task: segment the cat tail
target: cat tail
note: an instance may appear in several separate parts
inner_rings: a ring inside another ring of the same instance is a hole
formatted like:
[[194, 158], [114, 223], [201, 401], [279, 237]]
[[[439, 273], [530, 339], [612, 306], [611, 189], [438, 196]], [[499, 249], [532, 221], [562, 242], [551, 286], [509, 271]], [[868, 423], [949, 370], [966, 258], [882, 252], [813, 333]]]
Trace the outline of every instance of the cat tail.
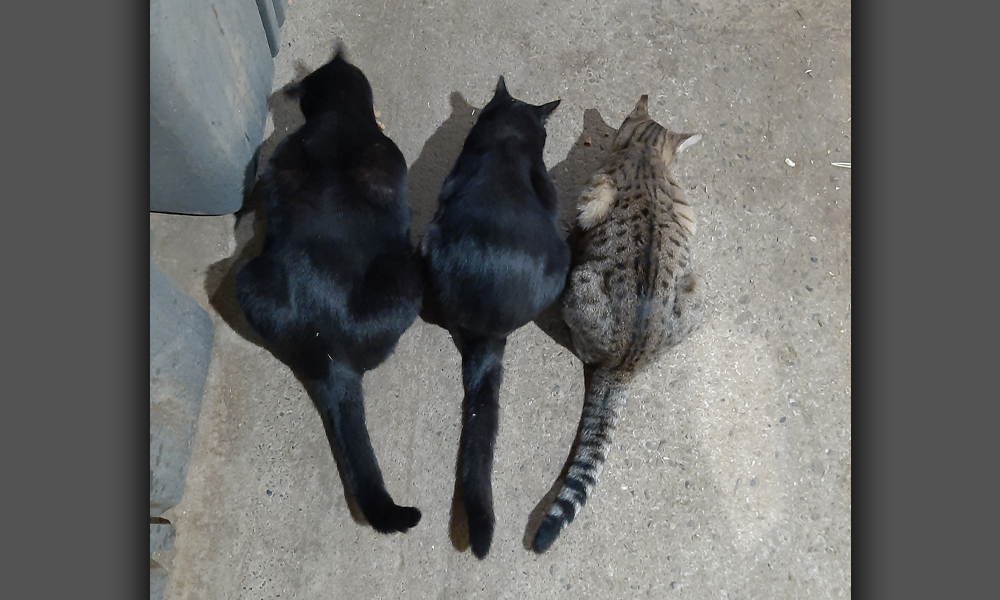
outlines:
[[362, 390], [362, 374], [354, 371], [345, 365], [331, 363], [328, 377], [315, 383], [315, 396], [317, 405], [322, 415], [329, 441], [337, 457], [344, 483], [349, 490], [365, 519], [379, 533], [405, 532], [420, 521], [422, 515], [417, 508], [396, 505], [385, 488], [382, 475], [369, 438], [365, 418]]
[[544, 553], [553, 543], [562, 531], [578, 514], [596, 485], [611, 446], [612, 434], [627, 398], [629, 378], [623, 373], [600, 368], [584, 367], [587, 381], [583, 411], [579, 432], [566, 477], [554, 502], [543, 519], [535, 535], [533, 546], [535, 553]]
[[459, 343], [462, 360], [462, 371], [465, 394], [463, 406], [463, 428], [460, 444], [459, 469], [463, 503], [468, 521], [470, 541], [473, 553], [479, 559], [485, 558], [491, 546], [495, 522], [491, 478], [499, 412], [499, 392], [502, 379], [502, 362], [507, 338], [484, 337], [460, 332], [456, 339]]

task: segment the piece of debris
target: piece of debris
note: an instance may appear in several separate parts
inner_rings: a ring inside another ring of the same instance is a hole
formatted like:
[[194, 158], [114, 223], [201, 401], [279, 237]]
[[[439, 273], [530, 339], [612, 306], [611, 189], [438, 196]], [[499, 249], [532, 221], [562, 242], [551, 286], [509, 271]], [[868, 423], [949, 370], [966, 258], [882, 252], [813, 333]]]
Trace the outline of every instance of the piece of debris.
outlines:
[[851, 169], [851, 163], [849, 162], [832, 162], [831, 165], [837, 167]]
[[378, 110], [374, 110], [374, 115], [376, 118], [376, 119], [380, 118], [380, 113]]
[[592, 145], [592, 141], [591, 137], [588, 136], [584, 141], [584, 145], [587, 147], [589, 147]]
[[378, 121], [377, 120], [378, 127], [379, 125], [380, 130], [384, 131], [386, 128], [386, 127], [382, 122]]
[[795, 167], [795, 163], [790, 159], [789, 158], [785, 158], [785, 162], [788, 166], [793, 167]]

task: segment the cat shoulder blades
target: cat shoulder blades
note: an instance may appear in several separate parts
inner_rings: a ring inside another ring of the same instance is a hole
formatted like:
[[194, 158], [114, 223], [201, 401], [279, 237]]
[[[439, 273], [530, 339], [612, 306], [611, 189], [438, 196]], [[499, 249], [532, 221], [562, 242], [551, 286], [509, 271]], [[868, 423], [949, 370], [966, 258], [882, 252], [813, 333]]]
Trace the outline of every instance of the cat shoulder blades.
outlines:
[[598, 174], [592, 178], [588, 186], [581, 195], [579, 206], [579, 225], [584, 229], [591, 229], [605, 218], [614, 204], [617, 188], [613, 179], [608, 174]]

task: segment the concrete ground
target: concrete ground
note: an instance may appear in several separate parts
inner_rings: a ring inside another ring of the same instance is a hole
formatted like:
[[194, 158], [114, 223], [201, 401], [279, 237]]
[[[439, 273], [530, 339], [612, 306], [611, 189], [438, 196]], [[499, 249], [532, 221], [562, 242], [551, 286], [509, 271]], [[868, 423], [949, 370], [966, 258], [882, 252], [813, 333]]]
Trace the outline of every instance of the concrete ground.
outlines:
[[[851, 161], [851, 6], [849, 2], [593, 1], [477, 3], [455, 0], [390, 3], [290, 0], [275, 69], [275, 91], [326, 61], [338, 37], [371, 80], [382, 123], [408, 159], [415, 235], [423, 231], [434, 209], [437, 191], [477, 110], [490, 99], [498, 75], [504, 74], [513, 96], [535, 103], [563, 99], [550, 121], [545, 158], [564, 202], [571, 203], [617, 127], [642, 93], [649, 93], [653, 118], [675, 130], [704, 133], [704, 140], [675, 162], [674, 173], [700, 219], [693, 254], [708, 289], [708, 316], [700, 331], [644, 373], [635, 386], [598, 488], [585, 508], [545, 556], [525, 549], [541, 502], [564, 466], [580, 417], [584, 383], [580, 363], [532, 324], [512, 335], [506, 357], [494, 480], [497, 525], [492, 551], [484, 562], [459, 549], [463, 535], [451, 518], [462, 393], [458, 354], [445, 331], [418, 320], [402, 338], [392, 359], [364, 379], [370, 432], [390, 494], [423, 510], [423, 521], [408, 533], [382, 537], [353, 518], [319, 417], [301, 385], [284, 365], [250, 340], [231, 299], [231, 272], [260, 239], [253, 216], [198, 217], [150, 214], [154, 261], [209, 312], [216, 324], [215, 344], [184, 499], [165, 516], [177, 526], [174, 548], [159, 558], [170, 572], [166, 598], [518, 598], [831, 598], [851, 595], [851, 170], [830, 164]], [[263, 151], [265, 158], [283, 136], [303, 121], [296, 107], [275, 93]]]

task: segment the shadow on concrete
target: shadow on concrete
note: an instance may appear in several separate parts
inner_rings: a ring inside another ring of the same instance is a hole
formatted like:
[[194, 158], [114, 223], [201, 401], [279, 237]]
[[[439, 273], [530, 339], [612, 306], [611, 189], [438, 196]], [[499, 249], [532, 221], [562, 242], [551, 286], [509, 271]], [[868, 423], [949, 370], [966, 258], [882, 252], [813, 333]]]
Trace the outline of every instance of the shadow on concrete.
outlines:
[[[584, 114], [582, 131], [568, 153], [566, 158], [549, 170], [549, 175], [557, 190], [560, 206], [559, 226], [563, 237], [568, 237], [572, 246], [572, 226], [575, 220], [577, 200], [588, 180], [607, 155], [617, 129], [605, 123], [597, 109], [585, 109]], [[540, 314], [534, 321], [535, 325], [558, 344], [575, 354], [569, 331], [559, 313], [559, 303], [556, 302]]]
[[466, 136], [476, 120], [475, 116], [482, 109], [471, 106], [457, 90], [449, 95], [452, 112], [448, 118], [425, 143], [418, 158], [413, 163], [408, 172], [408, 191], [411, 213], [411, 238], [416, 246], [419, 242], [433, 217], [438, 205], [438, 196], [444, 181], [461, 152]]
[[[567, 460], [553, 485], [529, 514], [522, 543], [526, 550], [533, 551], [534, 537], [549, 509], [554, 503], [568, 475], [568, 471], [572, 465], [574, 456], [580, 443], [580, 438], [583, 428], [583, 422], [581, 417], [573, 442], [569, 451]], [[592, 369], [584, 367], [584, 390], [588, 389], [592, 375]], [[583, 398], [579, 399], [582, 408]]]
[[[411, 213], [411, 238], [416, 247], [419, 243], [437, 210], [439, 193], [446, 178], [460, 154], [466, 137], [476, 120], [476, 116], [481, 109], [472, 106], [458, 91], [450, 93], [451, 114], [425, 143], [420, 154], [408, 170], [408, 191]], [[455, 480], [449, 525], [449, 537], [454, 548], [459, 551], [465, 551], [469, 545], [469, 533], [460, 484], [460, 456], [456, 461]], [[420, 315], [425, 322], [443, 327], [442, 320], [434, 309], [425, 302]]]
[[[248, 324], [238, 304], [236, 294], [236, 277], [241, 267], [262, 251], [266, 230], [266, 221], [263, 190], [258, 177], [255, 181], [248, 182], [243, 205], [235, 214], [234, 234], [235, 240], [235, 250], [232, 256], [215, 263], [208, 268], [205, 283], [205, 289], [211, 305], [231, 328], [246, 339], [262, 347], [263, 341]], [[274, 131], [259, 147], [255, 156], [262, 168], [266, 168], [267, 162], [277, 146], [287, 135], [302, 126], [305, 121], [299, 109], [297, 100], [288, 96], [287, 92], [311, 72], [303, 61], [298, 61], [295, 66], [296, 77], [294, 81], [283, 88], [271, 94], [267, 102], [274, 126]]]
[[549, 170], [549, 175], [557, 190], [560, 203], [560, 228], [564, 235], [568, 235], [576, 213], [576, 202], [586, 183], [607, 155], [617, 129], [605, 123], [597, 109], [585, 109], [583, 116], [583, 123], [581, 132], [565, 159]]

